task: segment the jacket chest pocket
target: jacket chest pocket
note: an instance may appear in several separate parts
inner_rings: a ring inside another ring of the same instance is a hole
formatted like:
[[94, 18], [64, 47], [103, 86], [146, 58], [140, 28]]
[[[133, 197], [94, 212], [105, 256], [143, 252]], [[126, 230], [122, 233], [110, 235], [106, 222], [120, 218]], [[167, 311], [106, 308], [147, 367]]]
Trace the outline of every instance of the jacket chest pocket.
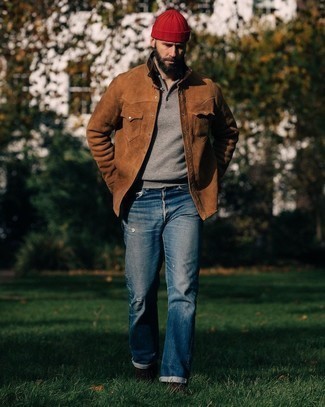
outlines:
[[137, 109], [133, 107], [127, 106], [122, 109], [121, 115], [123, 119], [123, 132], [126, 137], [130, 142], [141, 134], [141, 130], [143, 119], [143, 112], [138, 109]]
[[193, 136], [196, 137], [207, 137], [209, 134], [210, 129], [212, 121], [215, 119], [215, 115], [213, 111], [214, 110], [205, 110], [203, 111], [199, 111], [193, 112], [192, 117], [192, 128]]
[[204, 138], [208, 137], [211, 127], [212, 122], [215, 120], [215, 106], [214, 97], [210, 97], [205, 100], [192, 106], [191, 110], [192, 116], [192, 133], [194, 138], [198, 137], [200, 138]]

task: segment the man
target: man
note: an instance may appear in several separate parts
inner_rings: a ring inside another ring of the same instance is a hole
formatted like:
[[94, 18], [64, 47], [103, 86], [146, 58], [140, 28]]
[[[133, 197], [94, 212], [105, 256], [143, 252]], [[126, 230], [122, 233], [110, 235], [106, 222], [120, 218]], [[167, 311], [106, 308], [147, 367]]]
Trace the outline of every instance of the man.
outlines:
[[[131, 355], [137, 379], [153, 380], [158, 372], [157, 364], [159, 359], [157, 296], [160, 269], [164, 259], [168, 299], [168, 317], [160, 370], [160, 380], [176, 391], [183, 391], [189, 379], [191, 366], [198, 281], [202, 221], [217, 211], [218, 184], [230, 161], [238, 138], [238, 132], [235, 121], [218, 87], [209, 79], [200, 76], [187, 67], [184, 60], [187, 42], [190, 36], [190, 29], [184, 16], [174, 9], [169, 9], [157, 17], [152, 29], [151, 45], [153, 49], [147, 63], [134, 68], [118, 76], [113, 80], [95, 109], [88, 126], [87, 135], [89, 146], [109, 189], [113, 195], [114, 212], [121, 217], [126, 248], [125, 267], [126, 281], [129, 294], [129, 327]], [[114, 144], [110, 138], [114, 131]]]

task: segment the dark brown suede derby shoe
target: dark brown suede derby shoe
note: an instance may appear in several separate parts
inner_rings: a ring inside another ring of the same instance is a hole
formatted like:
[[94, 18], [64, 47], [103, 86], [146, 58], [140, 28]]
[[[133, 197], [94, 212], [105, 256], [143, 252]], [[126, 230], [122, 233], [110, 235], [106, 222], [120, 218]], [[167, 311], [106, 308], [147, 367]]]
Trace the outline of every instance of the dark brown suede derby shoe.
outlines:
[[154, 381], [157, 375], [157, 365], [155, 364], [146, 369], [140, 369], [135, 367], [135, 377], [137, 381], [145, 381], [150, 382]]

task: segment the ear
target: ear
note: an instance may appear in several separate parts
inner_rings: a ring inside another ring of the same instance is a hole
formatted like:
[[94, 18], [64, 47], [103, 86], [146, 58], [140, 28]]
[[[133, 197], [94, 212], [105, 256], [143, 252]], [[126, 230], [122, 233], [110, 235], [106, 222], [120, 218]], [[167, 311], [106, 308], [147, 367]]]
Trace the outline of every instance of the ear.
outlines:
[[154, 48], [156, 47], [156, 40], [155, 39], [151, 37], [150, 42], [151, 47]]

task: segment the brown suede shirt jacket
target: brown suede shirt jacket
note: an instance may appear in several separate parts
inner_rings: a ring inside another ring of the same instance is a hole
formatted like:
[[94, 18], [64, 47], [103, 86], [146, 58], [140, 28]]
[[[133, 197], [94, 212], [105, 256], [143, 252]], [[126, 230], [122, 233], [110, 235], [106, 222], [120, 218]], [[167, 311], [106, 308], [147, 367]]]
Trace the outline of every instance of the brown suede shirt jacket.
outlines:
[[[141, 168], [147, 154], [154, 130], [159, 108], [160, 94], [160, 84], [152, 58], [147, 63], [134, 68], [116, 77], [111, 83], [97, 105], [90, 119], [87, 129], [88, 144], [106, 183], [113, 196], [113, 205], [115, 213], [119, 215], [123, 200], [141, 173]], [[178, 84], [180, 115], [190, 191], [198, 212], [203, 220], [217, 212], [218, 201], [218, 185], [232, 157], [238, 138], [238, 132], [235, 120], [218, 86], [209, 79], [201, 76], [188, 69], [184, 77]], [[111, 140], [114, 133], [114, 141]]]

